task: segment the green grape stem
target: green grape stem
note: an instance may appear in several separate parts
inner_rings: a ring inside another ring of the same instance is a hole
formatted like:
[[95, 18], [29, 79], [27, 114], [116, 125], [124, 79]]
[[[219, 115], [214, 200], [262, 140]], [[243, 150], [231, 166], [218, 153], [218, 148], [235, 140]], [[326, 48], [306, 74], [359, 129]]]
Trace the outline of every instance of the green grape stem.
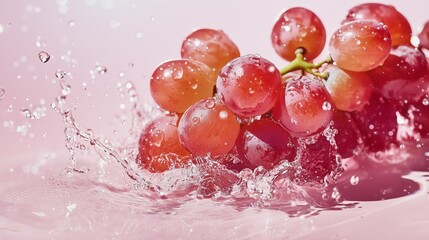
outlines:
[[301, 48], [298, 48], [295, 52], [296, 57], [295, 58], [289, 65], [280, 70], [280, 72], [282, 76], [288, 73], [293, 71], [300, 70], [307, 72], [315, 76], [322, 77], [320, 78], [327, 79], [329, 75], [329, 73], [327, 72], [321, 73], [316, 70], [321, 67], [324, 64], [328, 64], [333, 62], [332, 57], [331, 59], [330, 55], [324, 60], [320, 62], [315, 64], [316, 63], [307, 62], [304, 58], [305, 50]]

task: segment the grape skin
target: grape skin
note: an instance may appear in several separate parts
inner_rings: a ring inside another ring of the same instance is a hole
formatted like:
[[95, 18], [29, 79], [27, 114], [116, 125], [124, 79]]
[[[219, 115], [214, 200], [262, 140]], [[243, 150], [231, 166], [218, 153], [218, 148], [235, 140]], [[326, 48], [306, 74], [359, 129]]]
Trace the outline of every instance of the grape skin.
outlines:
[[304, 48], [306, 53], [305, 56], [308, 61], [312, 60], [320, 54], [324, 47], [326, 39], [326, 33], [324, 25], [316, 14], [309, 10], [301, 7], [296, 7], [289, 9], [282, 14], [276, 22], [272, 30], [271, 37], [272, 45], [278, 55], [288, 61], [292, 61], [295, 57], [295, 50], [299, 48]]
[[213, 69], [215, 76], [219, 73], [220, 69], [230, 61], [240, 56], [240, 53], [238, 48], [234, 43], [224, 32], [220, 30], [206, 29], [198, 29], [185, 38], [182, 44], [181, 51], [181, 57], [187, 59], [192, 59], [203, 63]]
[[397, 144], [397, 134], [398, 126], [396, 114], [397, 108], [393, 103], [388, 101], [379, 94], [373, 93], [369, 103], [362, 110], [351, 113], [354, 119], [362, 136], [364, 145], [372, 152], [383, 151], [389, 149], [392, 144]]
[[273, 110], [272, 115], [273, 119], [278, 122], [290, 132], [293, 136], [300, 137], [313, 135], [323, 130], [328, 125], [332, 118], [335, 109], [335, 105], [329, 93], [321, 82], [312, 78], [305, 76], [294, 76], [287, 80], [286, 84], [282, 85], [282, 90], [278, 100]]
[[236, 142], [237, 154], [247, 168], [254, 169], [259, 166], [263, 166], [265, 169], [270, 170], [282, 160], [293, 161], [296, 155], [296, 139], [291, 136], [286, 130], [276, 123], [269, 119], [261, 119], [244, 126], [241, 130]]
[[410, 101], [414, 102], [420, 99], [424, 94], [429, 84], [429, 79], [427, 78], [428, 68], [428, 63], [424, 54], [419, 50], [415, 48], [407, 46], [399, 46], [393, 49], [392, 49], [388, 57], [382, 65], [368, 72], [369, 75], [373, 81], [376, 88], [385, 98], [400, 101]]
[[240, 117], [253, 117], [261, 115], [270, 110], [274, 105], [278, 97], [282, 78], [278, 69], [269, 61], [257, 55], [247, 55], [236, 59], [227, 64], [221, 71], [217, 80], [217, 91], [220, 97], [228, 107], [232, 111]]
[[372, 81], [368, 75], [364, 72], [354, 72], [341, 69], [335, 65], [331, 65], [324, 71], [329, 73], [329, 76], [325, 84], [326, 87], [336, 105], [337, 109], [344, 111], [350, 111], [348, 112], [359, 110], [363, 108], [363, 106], [367, 104], [372, 93]]
[[150, 80], [150, 88], [151, 94], [156, 103], [164, 110], [177, 113], [183, 113], [189, 106], [202, 99], [213, 96], [213, 89], [215, 84], [216, 78], [211, 69], [203, 63], [187, 59], [188, 60], [183, 59], [179, 60], [174, 60], [166, 62], [157, 67]]
[[386, 26], [381, 23], [369, 20], [357, 20], [342, 25], [333, 35], [330, 40], [329, 46], [329, 50], [332, 58], [340, 68], [351, 71], [363, 72], [373, 69], [382, 64], [389, 54], [391, 47], [391, 38]]
[[178, 129], [179, 135], [179, 139], [183, 146], [191, 152], [195, 156], [217, 156], [229, 153], [234, 146], [234, 145], [240, 130], [240, 126], [235, 115], [221, 102], [213, 98], [208, 98], [200, 101], [191, 106], [183, 115], [179, 123]]
[[182, 145], [179, 141], [177, 125], [179, 119], [177, 115], [166, 115], [155, 119], [148, 123], [142, 132], [139, 142], [139, 151], [138, 160], [142, 165], [145, 168], [152, 172], [163, 172], [172, 168], [173, 167], [182, 167], [188, 163], [190, 159], [190, 154]]
[[392, 46], [406, 45], [410, 45], [410, 42], [412, 30], [410, 25], [407, 19], [398, 11], [392, 6], [378, 3], [368, 3], [356, 6], [349, 10], [348, 14], [343, 22], [344, 23], [356, 20], [374, 20], [383, 23], [387, 26], [391, 36], [392, 40]]

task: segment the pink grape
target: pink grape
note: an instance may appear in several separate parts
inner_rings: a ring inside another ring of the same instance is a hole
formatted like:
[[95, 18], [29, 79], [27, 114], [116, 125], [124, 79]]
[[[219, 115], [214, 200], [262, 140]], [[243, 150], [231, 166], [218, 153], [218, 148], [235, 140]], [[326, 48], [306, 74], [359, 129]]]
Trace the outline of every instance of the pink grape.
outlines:
[[368, 3], [364, 4], [361, 4], [350, 9], [348, 14], [343, 22], [344, 23], [356, 20], [374, 20], [382, 23], [387, 26], [391, 36], [392, 40], [392, 46], [406, 45], [410, 45], [410, 42], [412, 30], [410, 25], [407, 19], [398, 11], [392, 6], [379, 3]]
[[301, 7], [295, 7], [287, 10], [281, 15], [274, 25], [271, 35], [272, 44], [278, 55], [288, 61], [292, 61], [295, 57], [295, 50], [299, 48], [304, 48], [306, 53], [305, 54], [306, 59], [310, 61], [317, 57], [320, 54], [324, 47], [326, 39], [326, 34], [324, 25], [316, 14], [309, 10]]
[[296, 139], [291, 136], [286, 130], [276, 123], [269, 119], [261, 119], [244, 126], [241, 130], [236, 143], [236, 149], [239, 157], [248, 168], [253, 169], [259, 166], [263, 166], [265, 169], [269, 170], [276, 166], [281, 160], [293, 161], [296, 155]]
[[190, 34], [182, 43], [181, 52], [181, 57], [195, 60], [201, 62], [205, 64], [214, 70], [215, 74], [217, 75], [221, 68], [225, 65], [230, 61], [240, 56], [240, 53], [238, 48], [234, 43], [224, 32], [220, 30], [206, 29], [198, 29]]
[[234, 146], [234, 145], [240, 130], [240, 126], [235, 115], [221, 102], [216, 100], [215, 97], [201, 100], [190, 107], [183, 115], [178, 125], [179, 139], [183, 146], [196, 156], [218, 156], [229, 153]]
[[269, 61], [257, 55], [247, 55], [236, 59], [227, 64], [221, 71], [217, 80], [217, 91], [221, 98], [232, 112], [241, 117], [254, 117], [265, 113], [273, 107], [278, 97], [282, 78], [278, 69]]
[[428, 68], [428, 63], [424, 54], [418, 49], [408, 46], [398, 46], [390, 51], [390, 54], [382, 65], [368, 72], [369, 75], [372, 79], [377, 90], [386, 98], [401, 101], [407, 100], [408, 101], [416, 101], [424, 95], [426, 90], [429, 85], [429, 79], [427, 78]]
[[278, 122], [290, 132], [293, 136], [300, 137], [313, 135], [323, 130], [329, 124], [332, 119], [333, 113], [335, 110], [335, 105], [330, 95], [320, 80], [317, 80], [307, 76], [294, 76], [287, 80], [286, 84], [282, 85], [281, 93], [272, 113], [274, 120]]
[[382, 64], [389, 54], [391, 47], [391, 38], [386, 26], [384, 24], [370, 20], [356, 20], [342, 25], [332, 36], [329, 43], [329, 49], [332, 58], [340, 68], [351, 71], [361, 72], [373, 69]]
[[337, 147], [337, 151], [339, 155], [343, 158], [348, 158], [353, 156], [353, 151], [357, 148], [359, 144], [360, 134], [357, 126], [354, 120], [349, 113], [342, 111], [336, 111], [333, 118], [333, 127], [337, 132], [334, 137]]
[[336, 105], [337, 109], [344, 111], [354, 111], [362, 109], [363, 106], [367, 104], [372, 93], [372, 81], [368, 75], [364, 72], [354, 72], [341, 69], [334, 65], [330, 65], [325, 71], [329, 73], [329, 76], [325, 84], [326, 87]]
[[139, 142], [139, 156], [138, 158], [143, 167], [152, 172], [162, 172], [170, 169], [174, 167], [182, 167], [190, 161], [190, 153], [183, 147], [179, 141], [177, 125], [179, 119], [177, 115], [166, 115], [155, 119], [148, 123], [142, 133]]
[[393, 103], [388, 101], [379, 94], [373, 93], [369, 103], [362, 110], [352, 113], [354, 119], [362, 136], [364, 145], [372, 152], [383, 151], [389, 149], [391, 145], [397, 144], [397, 134], [398, 126], [396, 112], [397, 108]]
[[182, 113], [190, 106], [196, 102], [202, 99], [213, 96], [213, 91], [216, 79], [216, 77], [213, 72], [209, 67], [202, 63], [187, 59], [189, 60], [174, 60], [166, 62], [157, 67], [150, 80], [150, 88], [151, 94], [156, 103], [163, 109], [171, 112]]

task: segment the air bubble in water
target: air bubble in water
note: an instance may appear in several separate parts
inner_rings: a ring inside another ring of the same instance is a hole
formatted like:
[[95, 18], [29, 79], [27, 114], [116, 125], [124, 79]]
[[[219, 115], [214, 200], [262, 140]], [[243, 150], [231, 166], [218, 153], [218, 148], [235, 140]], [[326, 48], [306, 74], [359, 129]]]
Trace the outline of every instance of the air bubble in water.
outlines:
[[353, 185], [357, 185], [359, 182], [359, 177], [354, 175], [350, 177], [350, 184]]
[[43, 51], [42, 51], [38, 53], [39, 60], [43, 63], [45, 63], [49, 61], [50, 60], [50, 56], [47, 52]]
[[329, 102], [325, 101], [324, 103], [323, 101], [322, 108], [324, 111], [328, 111], [331, 110], [331, 104]]
[[425, 106], [428, 106], [429, 104], [429, 100], [425, 98], [422, 100], [422, 104]]

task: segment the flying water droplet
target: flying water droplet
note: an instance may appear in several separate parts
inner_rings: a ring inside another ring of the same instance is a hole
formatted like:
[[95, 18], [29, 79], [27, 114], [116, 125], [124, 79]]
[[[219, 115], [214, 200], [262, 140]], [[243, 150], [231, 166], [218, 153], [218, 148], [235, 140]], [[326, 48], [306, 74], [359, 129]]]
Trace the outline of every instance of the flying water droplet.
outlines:
[[200, 118], [196, 117], [192, 118], [193, 125], [194, 124], [198, 124], [200, 122]]
[[73, 20], [70, 20], [68, 23], [68, 24], [70, 27], [74, 27], [76, 24], [77, 23]]
[[198, 84], [196, 83], [195, 83], [191, 85], [191, 88], [195, 90], [198, 88]]
[[59, 69], [59, 70], [56, 71], [55, 75], [57, 78], [58, 79], [62, 80], [60, 79], [62, 79], [67, 75], [66, 72]]
[[354, 175], [352, 176], [351, 176], [350, 180], [350, 184], [353, 185], [357, 185], [359, 182], [359, 177]]
[[215, 105], [215, 100], [213, 99], [208, 99], [205, 104], [205, 105], [208, 109], [212, 109]]
[[97, 73], [102, 74], [106, 74], [107, 70], [107, 68], [103, 66], [99, 65], [97, 65], [96, 68]]
[[43, 63], [45, 63], [49, 61], [50, 60], [50, 56], [47, 52], [43, 51], [42, 51], [38, 53], [39, 60]]
[[325, 101], [324, 103], [323, 101], [322, 108], [324, 111], [328, 111], [331, 110], [331, 104], [329, 102]]

